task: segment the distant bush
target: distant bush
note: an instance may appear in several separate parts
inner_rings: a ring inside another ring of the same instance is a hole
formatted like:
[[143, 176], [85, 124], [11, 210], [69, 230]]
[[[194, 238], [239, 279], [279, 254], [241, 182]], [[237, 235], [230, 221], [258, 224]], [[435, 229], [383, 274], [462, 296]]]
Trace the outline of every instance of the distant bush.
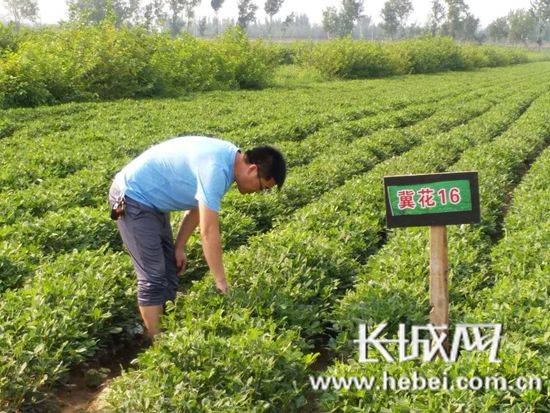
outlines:
[[513, 64], [524, 63], [528, 61], [528, 56], [527, 52], [520, 49], [514, 48], [498, 47], [494, 46], [482, 45], [484, 46], [479, 46], [488, 59], [488, 66], [493, 67], [508, 65]]
[[436, 37], [427, 39], [414, 39], [406, 40], [387, 45], [387, 46], [396, 48], [401, 51], [403, 58], [407, 60], [406, 67], [406, 71], [412, 73], [428, 73], [455, 69], [461, 66], [461, 61], [460, 46], [451, 39], [443, 37]]
[[470, 70], [477, 68], [489, 66], [489, 56], [485, 52], [481, 46], [470, 44], [466, 44], [462, 45], [459, 51], [459, 60], [457, 65], [455, 66], [457, 69]]
[[318, 43], [313, 46], [309, 51], [303, 49], [300, 54], [300, 62], [308, 66], [316, 67], [326, 78], [351, 78], [380, 77], [398, 73], [402, 71], [401, 62], [396, 49], [387, 47], [382, 43], [376, 42], [356, 41], [347, 38], [337, 40]]
[[326, 78], [360, 78], [379, 77], [410, 73], [425, 73], [450, 70], [462, 70], [488, 66], [493, 67], [521, 63], [529, 60], [526, 52], [516, 49], [493, 46], [480, 46], [456, 43], [452, 39], [444, 37], [428, 37], [419, 39], [412, 39], [395, 42], [378, 42], [356, 41], [348, 38], [328, 41], [315, 44], [307, 50], [302, 50], [297, 57], [299, 63], [315, 68]]
[[546, 61], [550, 61], [550, 50], [546, 49], [547, 50], [542, 49], [544, 50], [536, 51], [528, 51], [527, 53], [529, 61], [533, 62]]
[[313, 77], [328, 78], [366, 78], [415, 73], [424, 73], [449, 70], [466, 70], [481, 67], [493, 67], [529, 61], [527, 52], [512, 48], [459, 44], [446, 37], [431, 37], [393, 42], [354, 41], [348, 38], [321, 42], [264, 43], [260, 40], [250, 40], [241, 29], [230, 29], [214, 40], [198, 39], [186, 33], [175, 39], [166, 34], [150, 33], [142, 28], [116, 28], [107, 22], [98, 26], [50, 28], [17, 32], [12, 25], [0, 26], [0, 108], [49, 104], [72, 101], [165, 96], [174, 96], [193, 91], [222, 90], [244, 88], [263, 88], [273, 78], [274, 66], [297, 63], [303, 65]]
[[225, 32], [220, 38], [219, 42], [214, 42], [202, 41], [202, 44], [211, 44], [219, 61], [224, 63], [226, 70], [226, 74], [233, 76], [237, 86], [241, 88], [259, 88], [265, 86], [269, 78], [272, 76], [274, 67], [279, 63], [270, 52], [270, 50], [261, 40], [249, 41], [248, 39], [240, 29], [233, 29]]
[[5, 25], [0, 22], [0, 57], [3, 53], [16, 50], [21, 39], [23, 37], [22, 33], [18, 33], [15, 28], [15, 25], [12, 23]]
[[269, 46], [272, 52], [275, 56], [280, 65], [289, 65], [294, 64], [300, 61], [301, 54], [305, 51], [309, 51], [313, 47], [314, 43], [310, 41], [297, 40], [290, 42], [272, 42]]
[[0, 107], [31, 106], [78, 100], [129, 98], [137, 97], [179, 94], [192, 91], [241, 88], [258, 88], [264, 86], [271, 76], [275, 62], [268, 49], [261, 41], [250, 41], [240, 29], [230, 30], [215, 40], [200, 40], [188, 35], [174, 39], [162, 34], [151, 34], [142, 29], [117, 29], [109, 24], [95, 27], [41, 30], [27, 36], [16, 49], [7, 51], [0, 61]]

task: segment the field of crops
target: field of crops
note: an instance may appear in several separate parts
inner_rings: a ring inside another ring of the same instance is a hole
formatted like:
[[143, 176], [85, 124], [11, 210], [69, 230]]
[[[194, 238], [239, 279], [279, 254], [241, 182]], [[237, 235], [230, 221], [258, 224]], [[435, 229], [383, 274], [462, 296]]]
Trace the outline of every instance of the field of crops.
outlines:
[[[188, 269], [182, 280], [182, 292], [163, 320], [164, 333], [152, 347], [142, 352], [134, 366], [110, 383], [100, 400], [106, 410], [134, 412], [217, 411], [465, 411], [549, 411], [548, 378], [550, 367], [549, 269], [550, 141], [550, 63], [541, 62], [467, 72], [406, 76], [385, 79], [324, 82], [295, 88], [278, 87], [259, 91], [208, 92], [177, 99], [122, 100], [104, 103], [73, 103], [50, 107], [4, 110], [0, 115], [0, 368], [0, 412], [42, 405], [75, 367], [117, 342], [129, 340], [138, 315], [134, 271], [108, 213], [107, 194], [114, 173], [148, 146], [176, 135], [199, 134], [223, 137], [244, 148], [266, 142], [283, 150], [290, 168], [284, 191], [243, 196], [233, 189], [225, 196], [221, 219], [225, 266], [231, 288], [229, 296], [217, 295], [203, 259], [199, 236], [192, 238], [188, 250]], [[479, 171], [482, 223], [449, 227], [451, 323], [503, 323], [505, 330], [498, 364], [487, 363], [486, 354], [466, 353], [455, 363], [413, 361], [393, 364], [362, 364], [357, 362], [357, 322], [416, 325], [428, 323], [428, 237], [426, 228], [391, 230], [386, 229], [382, 181], [383, 176], [465, 170]], [[416, 371], [425, 375], [500, 375], [507, 378], [532, 375], [544, 378], [543, 390], [372, 392], [356, 390], [313, 392], [308, 375], [347, 376], [381, 375], [383, 370], [396, 376]], [[172, 214], [174, 230], [182, 215]]]

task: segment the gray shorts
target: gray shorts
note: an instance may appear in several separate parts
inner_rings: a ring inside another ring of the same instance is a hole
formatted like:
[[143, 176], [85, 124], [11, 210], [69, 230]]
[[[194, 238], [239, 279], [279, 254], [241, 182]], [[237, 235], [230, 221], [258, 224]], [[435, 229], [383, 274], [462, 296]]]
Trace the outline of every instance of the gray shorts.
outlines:
[[[124, 215], [116, 221], [118, 229], [124, 244], [130, 255], [137, 274], [137, 297], [139, 306], [163, 305], [167, 302], [175, 299], [179, 284], [175, 254], [175, 250], [169, 212], [163, 212], [138, 202], [127, 196], [124, 196], [126, 206]], [[109, 203], [112, 209], [114, 203], [124, 195], [114, 182], [109, 190]]]

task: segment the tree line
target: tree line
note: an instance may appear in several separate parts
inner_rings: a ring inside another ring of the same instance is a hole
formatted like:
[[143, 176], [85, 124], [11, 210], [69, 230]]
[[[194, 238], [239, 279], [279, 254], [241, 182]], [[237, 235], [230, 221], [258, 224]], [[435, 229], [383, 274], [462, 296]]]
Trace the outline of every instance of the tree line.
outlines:
[[[473, 14], [464, 0], [432, 0], [429, 16], [424, 25], [409, 24], [408, 21], [414, 10], [413, 2], [409, 0], [386, 0], [380, 13], [381, 23], [375, 24], [367, 13], [368, 7], [364, 0], [341, 0], [339, 7], [328, 7], [323, 10], [322, 24], [312, 24], [307, 15], [291, 13], [285, 17], [276, 18], [286, 0], [266, 0], [262, 6], [267, 17], [262, 21], [256, 17], [259, 7], [254, 0], [237, 0], [237, 19], [220, 19], [219, 13], [226, 0], [209, 0], [213, 15], [197, 17], [196, 11], [202, 0], [67, 0], [69, 22], [84, 24], [96, 24], [108, 19], [118, 26], [141, 26], [151, 31], [166, 31], [175, 36], [184, 31], [203, 37], [214, 36], [231, 26], [237, 25], [247, 30], [251, 37], [294, 38], [333, 38], [350, 36], [355, 38], [392, 39], [421, 36], [426, 34], [451, 36], [454, 40], [483, 42], [488, 41], [503, 43], [536, 43], [540, 46], [550, 39], [550, 0], [530, 0], [530, 8], [513, 10], [507, 15], [497, 18], [485, 28], [480, 27], [480, 20]], [[10, 18], [18, 28], [22, 23], [36, 23], [38, 19], [38, 0], [2, 0]]]

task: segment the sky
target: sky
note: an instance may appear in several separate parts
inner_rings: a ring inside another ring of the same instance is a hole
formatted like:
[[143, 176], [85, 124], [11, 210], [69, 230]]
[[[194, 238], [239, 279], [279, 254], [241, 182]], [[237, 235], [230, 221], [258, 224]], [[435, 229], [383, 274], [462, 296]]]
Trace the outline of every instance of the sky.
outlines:
[[[529, 0], [493, 0], [487, 1], [465, 0], [473, 14], [481, 20], [481, 25], [485, 26], [498, 17], [504, 16], [512, 9], [529, 8]], [[320, 23], [322, 18], [322, 10], [329, 6], [338, 6], [342, 0], [285, 0], [280, 12], [276, 17], [283, 18], [292, 12], [307, 14], [312, 22]], [[67, 9], [66, 0], [38, 0], [40, 11], [40, 22], [45, 23], [54, 23], [67, 18]], [[431, 0], [412, 0], [414, 10], [408, 22], [425, 23], [430, 9]], [[386, 0], [365, 0], [365, 14], [373, 18], [374, 22], [380, 22], [380, 12]], [[236, 18], [238, 0], [225, 0], [219, 16]], [[210, 6], [210, 0], [202, 0], [197, 12], [197, 16], [212, 16], [213, 12]], [[266, 0], [254, 0], [259, 7], [257, 16], [260, 20], [264, 17], [263, 6]], [[6, 11], [3, 5], [3, 1], [0, 1], [0, 17], [6, 16]], [[148, 0], [141, 0], [141, 4], [146, 4]]]

